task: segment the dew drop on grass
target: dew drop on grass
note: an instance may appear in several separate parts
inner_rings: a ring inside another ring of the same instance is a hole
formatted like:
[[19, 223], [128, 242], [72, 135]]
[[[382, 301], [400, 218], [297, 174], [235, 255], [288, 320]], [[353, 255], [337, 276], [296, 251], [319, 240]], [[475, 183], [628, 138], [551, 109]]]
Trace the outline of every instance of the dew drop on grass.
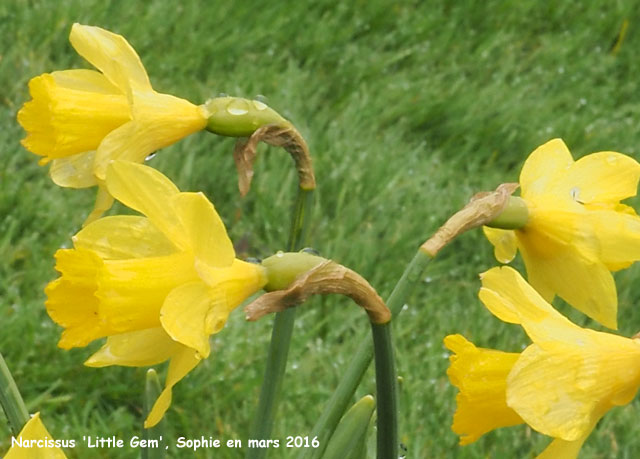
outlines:
[[433, 280], [431, 276], [427, 276], [424, 278], [424, 282], [427, 283], [431, 283]]
[[404, 304], [402, 307], [402, 311], [405, 311], [409, 309], [409, 305], [408, 304]]

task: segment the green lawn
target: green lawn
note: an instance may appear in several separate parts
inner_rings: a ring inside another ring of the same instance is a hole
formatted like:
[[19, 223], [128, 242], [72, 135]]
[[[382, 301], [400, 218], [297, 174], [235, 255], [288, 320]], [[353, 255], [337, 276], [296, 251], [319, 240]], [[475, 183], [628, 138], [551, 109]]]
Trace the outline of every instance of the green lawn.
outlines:
[[[318, 186], [311, 233], [312, 245], [322, 253], [360, 272], [386, 298], [418, 246], [474, 193], [517, 178], [522, 163], [534, 148], [552, 138], [562, 137], [576, 157], [600, 150], [620, 151], [640, 159], [640, 58], [640, 8], [637, 2], [414, 1], [218, 2], [109, 2], [93, 0], [6, 0], [0, 3], [0, 268], [0, 348], [32, 412], [40, 411], [53, 437], [81, 439], [83, 435], [125, 438], [139, 434], [145, 369], [122, 368], [90, 369], [81, 364], [100, 344], [67, 352], [55, 347], [61, 330], [46, 316], [43, 286], [55, 277], [53, 253], [68, 244], [93, 205], [94, 192], [56, 188], [34, 156], [18, 144], [24, 134], [14, 117], [28, 97], [27, 81], [35, 75], [55, 70], [90, 67], [67, 43], [72, 22], [101, 26], [125, 36], [141, 56], [155, 89], [200, 103], [220, 93], [251, 98], [258, 94], [299, 128], [312, 149]], [[400, 435], [410, 457], [530, 457], [544, 449], [548, 439], [523, 426], [494, 431], [470, 446], [460, 447], [451, 429], [455, 393], [445, 374], [448, 363], [442, 337], [460, 332], [480, 346], [519, 352], [529, 341], [519, 328], [495, 320], [477, 299], [478, 274], [497, 264], [488, 243], [478, 230], [459, 238], [432, 265], [394, 326], [398, 369], [402, 379]], [[285, 247], [296, 184], [295, 170], [284, 151], [262, 147], [251, 192], [244, 200], [238, 194], [230, 140], [200, 132], [166, 149], [149, 162], [173, 179], [182, 190], [204, 191], [217, 207], [241, 256], [265, 257]], [[272, 319], [247, 324], [238, 310], [224, 330], [212, 338], [213, 355], [174, 388], [174, 401], [166, 417], [170, 444], [180, 436], [247, 440], [259, 391]], [[299, 311], [274, 438], [308, 434], [368, 325], [365, 316], [342, 297], [312, 299]], [[585, 444], [581, 457], [635, 457], [639, 451], [637, 401], [608, 414]], [[628, 337], [640, 330], [640, 269], [634, 267], [617, 275], [620, 303], [620, 333]], [[80, 447], [67, 451], [69, 457], [137, 458], [132, 449], [88, 450]], [[240, 458], [241, 452], [225, 448], [200, 452], [197, 457]], [[629, 30], [616, 55], [610, 52], [626, 19]], [[357, 395], [374, 392], [373, 371], [369, 371]], [[0, 418], [0, 452], [8, 449], [9, 430]], [[559, 307], [582, 325], [595, 325], [558, 302]], [[292, 451], [279, 447], [269, 457], [295, 457]], [[190, 457], [185, 451], [171, 450], [171, 457]]]

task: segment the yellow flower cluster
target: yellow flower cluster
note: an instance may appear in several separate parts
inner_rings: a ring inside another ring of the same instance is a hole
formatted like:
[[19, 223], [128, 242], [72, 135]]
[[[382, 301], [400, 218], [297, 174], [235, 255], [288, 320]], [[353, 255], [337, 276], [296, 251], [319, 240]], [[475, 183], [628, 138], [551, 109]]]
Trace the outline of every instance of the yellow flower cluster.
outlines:
[[[75, 50], [98, 70], [66, 70], [43, 74], [28, 83], [32, 99], [18, 112], [18, 120], [28, 133], [22, 144], [30, 151], [42, 157], [40, 164], [51, 163], [50, 174], [56, 184], [70, 188], [99, 187], [96, 204], [83, 229], [73, 237], [74, 248], [58, 250], [55, 256], [60, 277], [46, 287], [46, 309], [51, 318], [65, 329], [58, 345], [65, 349], [84, 346], [99, 338], [107, 338], [104, 346], [84, 363], [89, 366], [100, 367], [111, 365], [146, 366], [170, 361], [165, 387], [153, 406], [145, 423], [148, 428], [158, 423], [170, 404], [172, 387], [210, 353], [209, 337], [223, 328], [231, 311], [267, 283], [265, 267], [238, 260], [224, 226], [213, 206], [202, 193], [182, 193], [168, 178], [151, 168], [139, 164], [150, 154], [206, 127], [209, 115], [205, 106], [197, 106], [183, 99], [154, 91], [138, 55], [123, 37], [100, 28], [74, 24], [69, 38]], [[144, 216], [114, 216], [99, 218], [115, 199]]]
[[221, 330], [231, 311], [264, 286], [267, 280], [264, 267], [238, 260], [221, 220], [213, 206], [202, 193], [181, 193], [171, 181], [155, 169], [135, 163], [115, 160], [108, 165], [105, 180], [109, 193], [126, 206], [141, 212], [144, 216], [112, 216], [99, 219], [89, 224], [73, 237], [74, 249], [58, 249], [56, 268], [62, 275], [48, 285], [46, 307], [51, 318], [65, 328], [59, 346], [66, 349], [86, 345], [97, 338], [108, 337], [105, 345], [86, 361], [86, 365], [96, 367], [111, 365], [146, 366], [171, 360], [165, 388], [153, 408], [145, 424], [151, 426], [157, 423], [170, 404], [172, 387], [210, 353], [209, 336]]
[[485, 233], [495, 247], [496, 259], [509, 263], [519, 249], [523, 257], [530, 285], [511, 267], [494, 268], [481, 275], [482, 285], [479, 296], [484, 305], [499, 319], [522, 326], [533, 342], [521, 353], [510, 353], [477, 347], [459, 334], [445, 337], [445, 346], [452, 352], [448, 374], [451, 381], [459, 390], [452, 429], [458, 434], [462, 445], [476, 441], [480, 436], [496, 428], [526, 423], [537, 431], [555, 438], [539, 458], [576, 458], [586, 439], [601, 417], [612, 407], [627, 404], [633, 399], [640, 385], [640, 340], [581, 328], [558, 313], [549, 303], [556, 294], [592, 318], [611, 328], [617, 327], [617, 295], [611, 272], [627, 267], [640, 258], [640, 219], [633, 209], [619, 202], [635, 195], [640, 175], [640, 166], [635, 160], [615, 152], [595, 153], [574, 161], [564, 143], [557, 138], [541, 146], [527, 159], [521, 173], [522, 198], [528, 209], [528, 220], [521, 228], [510, 230], [484, 228]]

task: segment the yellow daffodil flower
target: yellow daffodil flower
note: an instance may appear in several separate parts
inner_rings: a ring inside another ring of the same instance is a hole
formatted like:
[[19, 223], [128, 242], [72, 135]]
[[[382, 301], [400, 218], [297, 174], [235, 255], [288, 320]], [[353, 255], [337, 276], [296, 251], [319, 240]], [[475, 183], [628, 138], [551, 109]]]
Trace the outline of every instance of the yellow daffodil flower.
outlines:
[[235, 259], [235, 252], [221, 220], [213, 206], [202, 193], [181, 193], [170, 180], [153, 168], [125, 161], [113, 161], [107, 169], [106, 182], [109, 193], [124, 204], [146, 216], [112, 216], [99, 219], [83, 228], [73, 239], [74, 249], [58, 249], [56, 268], [62, 275], [47, 286], [47, 311], [52, 319], [65, 328], [58, 346], [66, 349], [86, 345], [97, 338], [108, 337], [106, 344], [85, 363], [89, 366], [99, 367], [108, 365], [145, 366], [171, 360], [165, 388], [150, 413], [146, 425], [151, 426], [158, 422], [170, 404], [172, 387], [210, 353], [209, 336], [221, 330], [231, 311], [264, 286], [267, 280], [263, 266]]
[[108, 195], [104, 182], [108, 162], [113, 159], [141, 162], [150, 154], [206, 127], [207, 115], [203, 106], [197, 106], [183, 99], [154, 91], [144, 68], [136, 52], [123, 37], [97, 27], [74, 24], [70, 34], [70, 42], [77, 52], [99, 70], [68, 70], [46, 73], [32, 79], [29, 84], [32, 100], [26, 103], [18, 114], [18, 121], [28, 133], [22, 143], [25, 148], [42, 157], [41, 164], [51, 163], [50, 175], [55, 183], [63, 187], [81, 188], [100, 185], [98, 201], [90, 219], [94, 219], [111, 206], [113, 199]]
[[41, 421], [39, 413], [35, 413], [25, 425], [13, 445], [5, 456], [5, 459], [66, 459], [66, 456], [60, 448], [56, 446], [56, 440], [52, 439], [51, 435]]
[[533, 341], [521, 354], [514, 354], [477, 348], [459, 335], [447, 336], [444, 344], [457, 355], [451, 356], [450, 379], [460, 390], [453, 428], [461, 437], [461, 444], [470, 443], [491, 429], [526, 422], [534, 429], [555, 439], [539, 458], [575, 458], [584, 442], [602, 416], [612, 407], [627, 404], [632, 400], [640, 386], [640, 341], [610, 334], [581, 328], [565, 318], [550, 305], [513, 269], [504, 267], [491, 269], [482, 275], [482, 287], [479, 294], [481, 300], [492, 313], [505, 322], [520, 324]]
[[555, 139], [536, 149], [526, 161], [520, 174], [521, 196], [528, 208], [529, 218], [524, 227], [514, 230], [485, 228], [485, 233], [495, 248], [496, 259], [504, 263], [511, 261], [518, 250], [522, 254], [529, 282], [549, 303], [556, 294], [573, 306], [607, 327], [617, 329], [617, 294], [611, 271], [622, 269], [640, 259], [640, 219], [631, 207], [620, 204], [621, 200], [635, 196], [640, 175], [640, 164], [630, 157], [614, 152], [594, 153], [574, 161], [563, 140]]

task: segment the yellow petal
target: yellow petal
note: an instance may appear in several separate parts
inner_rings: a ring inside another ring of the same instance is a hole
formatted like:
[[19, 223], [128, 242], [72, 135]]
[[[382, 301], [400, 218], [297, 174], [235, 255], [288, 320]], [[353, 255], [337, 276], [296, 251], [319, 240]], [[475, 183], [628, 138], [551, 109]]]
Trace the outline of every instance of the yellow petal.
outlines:
[[224, 224], [211, 203], [202, 193], [180, 193], [172, 198], [171, 206], [175, 211], [181, 222], [196, 258], [212, 267], [224, 267], [231, 266], [235, 257], [235, 253], [232, 243], [227, 234]]
[[84, 188], [97, 185], [98, 183], [93, 173], [93, 167], [95, 152], [91, 151], [86, 153], [81, 153], [66, 157], [52, 160], [49, 172], [53, 182], [62, 187], [79, 188]]
[[636, 195], [638, 183], [640, 176], [640, 164], [630, 157], [616, 152], [600, 152], [587, 155], [581, 158], [568, 168], [561, 181], [551, 191], [555, 194], [571, 193], [581, 203], [603, 202], [616, 202]]
[[96, 200], [94, 207], [91, 212], [86, 219], [82, 225], [85, 226], [101, 217], [106, 211], [110, 209], [113, 204], [114, 200], [110, 193], [108, 191], [104, 183], [98, 183], [98, 189], [97, 193]]
[[133, 120], [110, 133], [99, 146], [96, 157], [96, 174], [100, 179], [104, 178], [109, 161], [117, 159], [135, 162], [142, 162], [148, 155], [206, 127], [207, 119], [202, 108], [191, 103], [186, 100], [169, 95], [152, 92], [135, 92], [133, 103]]
[[520, 424], [522, 420], [515, 411], [506, 405], [506, 383], [508, 375], [520, 354], [515, 353], [507, 353], [493, 350], [478, 348], [460, 335], [448, 335], [444, 341], [445, 346], [455, 354], [450, 357], [451, 364], [447, 372], [451, 381], [459, 390], [456, 400], [457, 404], [452, 430], [461, 437], [460, 444], [464, 445], [474, 442], [482, 435], [496, 428]]
[[112, 365], [131, 366], [136, 367], [154, 365], [165, 361], [174, 355], [181, 349], [180, 345], [170, 338], [162, 328], [158, 327], [109, 336], [105, 344], [84, 363], [88, 367], [103, 367]]
[[621, 269], [628, 266], [635, 261], [640, 260], [640, 217], [634, 214], [630, 214], [626, 212], [619, 212], [612, 210], [591, 210], [588, 214], [587, 219], [597, 237], [599, 242], [600, 258], [607, 266], [611, 270]]
[[216, 297], [210, 297], [210, 290], [203, 282], [195, 282], [179, 286], [170, 292], [166, 298], [160, 312], [160, 321], [165, 331], [174, 340], [197, 351], [202, 358], [207, 358], [210, 352], [209, 335], [205, 320], [210, 309], [213, 308], [226, 310], [224, 297], [220, 295]]
[[108, 216], [97, 220], [86, 226], [73, 237], [74, 246], [79, 249], [85, 249], [93, 251], [100, 257], [108, 260], [118, 259], [139, 258], [170, 255], [176, 251], [175, 247], [147, 218], [139, 216]]
[[613, 329], [617, 329], [617, 293], [612, 276], [604, 263], [575, 247], [554, 245], [547, 247], [556, 250], [552, 257], [537, 256], [535, 246], [527, 241], [520, 239], [520, 247], [530, 282], [536, 289], [557, 294], [575, 308], [604, 325]]
[[160, 326], [160, 309], [167, 295], [175, 288], [185, 283], [193, 282], [199, 279], [194, 267], [193, 256], [188, 253], [176, 253], [171, 255], [145, 258], [139, 258], [120, 260], [106, 260], [100, 274], [99, 285], [96, 295], [100, 301], [100, 318], [113, 332], [125, 332], [156, 327]]
[[528, 158], [523, 166], [520, 176], [520, 182], [522, 193], [522, 197], [526, 199], [533, 196], [546, 193], [549, 185], [562, 177], [573, 163], [573, 159], [567, 147], [561, 139], [553, 139], [536, 149]]
[[640, 345], [633, 340], [609, 334], [582, 329], [581, 337], [570, 342], [563, 335], [554, 343], [546, 343], [545, 348], [535, 344], [526, 349], [510, 373], [507, 382], [507, 403], [533, 428], [545, 434], [568, 441], [575, 441], [587, 435], [601, 416], [613, 406], [627, 404], [633, 399], [640, 383]]
[[88, 70], [68, 70], [37, 76], [28, 83], [32, 100], [26, 103], [18, 113], [18, 121], [27, 132], [27, 136], [22, 142], [25, 148], [32, 152], [45, 157], [45, 161], [95, 150], [107, 134], [130, 119], [129, 104], [125, 95], [120, 92], [103, 76], [97, 72]]
[[157, 228], [177, 247], [183, 249], [189, 249], [189, 242], [184, 234], [184, 230], [174, 210], [169, 204], [172, 198], [179, 193], [178, 188], [165, 176], [158, 171], [150, 167], [125, 161], [113, 161], [108, 167], [107, 187], [112, 196], [127, 206], [146, 215]]
[[170, 363], [167, 377], [164, 389], [156, 401], [144, 424], [145, 429], [155, 426], [161, 420], [171, 403], [172, 397], [172, 387], [191, 371], [200, 361], [197, 351], [181, 345], [180, 348], [172, 358]]
[[568, 441], [560, 439], [554, 439], [550, 444], [540, 455], [536, 456], [536, 459], [577, 459], [580, 451], [588, 435], [588, 434], [576, 440], [572, 441]]
[[[17, 444], [11, 447], [4, 459], [67, 459], [62, 450], [54, 445], [49, 446], [45, 443], [41, 443], [41, 448], [36, 442], [34, 447], [21, 447]], [[54, 442], [55, 441], [42, 422], [38, 412], [25, 424], [17, 439], [21, 442], [26, 441]]]
[[482, 283], [479, 296], [484, 305], [497, 317], [503, 321], [522, 325], [533, 341], [544, 347], [549, 342], [554, 342], [561, 339], [571, 343], [584, 339], [583, 334], [584, 330], [571, 322], [559, 313], [538, 294], [522, 277], [519, 273], [512, 268], [504, 266], [491, 269], [481, 275]]
[[145, 90], [150, 90], [151, 86], [145, 70], [136, 52], [122, 36], [97, 27], [83, 25], [76, 23], [71, 27], [70, 42], [79, 54], [97, 68], [116, 86], [126, 94], [132, 89]]
[[505, 266], [493, 268], [481, 274], [482, 286], [479, 292], [480, 299], [490, 311], [500, 319], [506, 322], [520, 324], [525, 320], [534, 321], [542, 320], [556, 311], [529, 285], [515, 269]]
[[494, 247], [494, 253], [497, 260], [502, 263], [509, 263], [515, 257], [517, 250], [517, 240], [513, 230], [505, 230], [483, 226], [483, 232], [487, 238]]

